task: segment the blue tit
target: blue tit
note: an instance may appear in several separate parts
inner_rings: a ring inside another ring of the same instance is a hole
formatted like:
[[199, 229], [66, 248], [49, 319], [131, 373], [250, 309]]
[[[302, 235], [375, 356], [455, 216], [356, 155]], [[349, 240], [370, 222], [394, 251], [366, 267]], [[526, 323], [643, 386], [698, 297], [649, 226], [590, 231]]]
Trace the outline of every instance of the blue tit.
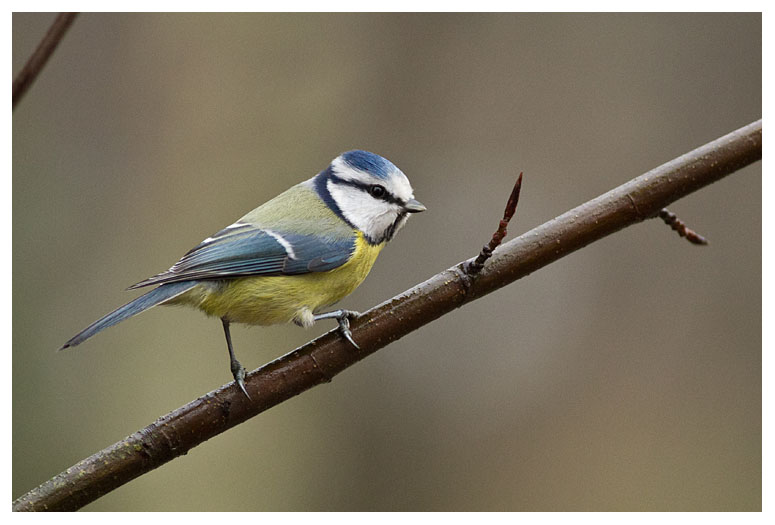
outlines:
[[353, 292], [366, 277], [383, 247], [406, 222], [410, 214], [424, 211], [426, 207], [415, 199], [409, 180], [393, 163], [376, 154], [360, 150], [342, 153], [321, 173], [292, 187], [201, 242], [166, 271], [135, 284], [130, 289], [157, 285], [154, 289], [99, 319], [65, 343], [62, 349], [78, 345], [104, 329], [157, 305], [189, 305], [222, 319], [233, 378], [247, 397], [244, 368], [235, 357], [229, 328], [231, 322], [261, 325], [292, 322], [307, 328], [320, 319], [336, 319], [343, 336], [356, 346], [349, 329], [349, 319], [357, 313], [345, 309], [319, 313]]

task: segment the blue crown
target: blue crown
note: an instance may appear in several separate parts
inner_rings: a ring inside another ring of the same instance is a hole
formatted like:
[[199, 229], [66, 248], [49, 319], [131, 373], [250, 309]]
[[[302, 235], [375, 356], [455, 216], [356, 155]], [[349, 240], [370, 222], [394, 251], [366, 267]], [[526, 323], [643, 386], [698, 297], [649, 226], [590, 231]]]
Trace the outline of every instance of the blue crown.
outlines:
[[398, 168], [388, 160], [376, 154], [362, 150], [353, 150], [343, 153], [341, 156], [344, 161], [353, 168], [369, 173], [382, 179], [387, 179], [393, 172], [398, 171]]

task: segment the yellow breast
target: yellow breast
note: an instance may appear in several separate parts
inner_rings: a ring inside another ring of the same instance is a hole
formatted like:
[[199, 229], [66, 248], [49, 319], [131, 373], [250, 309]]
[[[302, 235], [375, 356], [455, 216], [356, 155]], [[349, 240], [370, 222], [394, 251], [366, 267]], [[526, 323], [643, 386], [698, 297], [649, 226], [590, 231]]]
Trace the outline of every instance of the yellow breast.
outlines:
[[367, 276], [384, 244], [370, 245], [358, 232], [353, 255], [350, 260], [341, 266], [329, 271], [290, 276], [252, 276], [223, 281], [219, 284], [213, 283], [203, 283], [171, 301], [170, 304], [186, 304], [199, 308], [210, 316], [224, 317], [233, 322], [260, 325], [283, 323], [303, 319], [305, 312], [316, 312], [337, 302], [354, 291]]

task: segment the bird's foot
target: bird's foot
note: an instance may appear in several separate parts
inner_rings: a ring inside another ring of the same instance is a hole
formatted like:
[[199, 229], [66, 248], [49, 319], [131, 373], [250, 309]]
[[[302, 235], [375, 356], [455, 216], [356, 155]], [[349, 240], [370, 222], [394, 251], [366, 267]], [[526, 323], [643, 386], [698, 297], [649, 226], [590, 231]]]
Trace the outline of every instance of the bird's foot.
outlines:
[[350, 329], [350, 319], [356, 319], [360, 314], [356, 311], [340, 309], [335, 311], [319, 314], [314, 317], [315, 321], [326, 319], [336, 319], [339, 325], [339, 330], [343, 337], [353, 345], [357, 349], [361, 349], [355, 342], [352, 336], [352, 333]]
[[251, 399], [246, 389], [245, 383], [246, 371], [244, 367], [235, 359], [231, 361], [231, 371], [233, 375], [234, 380], [244, 394], [249, 400]]

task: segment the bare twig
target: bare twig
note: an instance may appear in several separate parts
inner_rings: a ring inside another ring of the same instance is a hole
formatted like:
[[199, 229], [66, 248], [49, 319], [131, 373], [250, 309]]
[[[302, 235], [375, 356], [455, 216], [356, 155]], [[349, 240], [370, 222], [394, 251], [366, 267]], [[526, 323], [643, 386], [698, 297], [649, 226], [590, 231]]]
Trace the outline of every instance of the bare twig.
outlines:
[[684, 237], [690, 242], [697, 245], [707, 245], [708, 243], [707, 239], [686, 226], [684, 222], [679, 219], [676, 215], [665, 208], [660, 210], [660, 211], [658, 216], [668, 225], [682, 237]]
[[487, 259], [491, 257], [493, 252], [501, 243], [507, 234], [507, 227], [516, 210], [518, 204], [522, 181], [523, 173], [521, 172], [513, 188], [509, 198], [502, 218], [496, 231], [487, 245], [484, 245], [480, 253], [475, 260], [470, 263], [467, 268], [469, 274], [476, 274], [481, 271]]
[[16, 105], [32, 84], [56, 48], [76, 17], [78, 13], [60, 13], [57, 17], [36, 49], [13, 82], [12, 91], [12, 108], [15, 109]]
[[496, 290], [620, 229], [653, 217], [665, 206], [762, 158], [762, 124], [759, 120], [669, 162], [563, 214], [501, 246], [474, 280], [465, 285], [464, 261], [370, 310], [353, 322], [352, 333], [362, 348], [357, 352], [334, 330], [249, 374], [246, 382], [255, 394], [251, 403], [232, 382], [166, 415], [147, 427], [82, 461], [22, 496], [13, 503], [13, 510], [75, 510], [139, 476], [187, 452], [193, 447], [310, 388], [329, 381], [340, 372], [386, 345], [455, 309]]

